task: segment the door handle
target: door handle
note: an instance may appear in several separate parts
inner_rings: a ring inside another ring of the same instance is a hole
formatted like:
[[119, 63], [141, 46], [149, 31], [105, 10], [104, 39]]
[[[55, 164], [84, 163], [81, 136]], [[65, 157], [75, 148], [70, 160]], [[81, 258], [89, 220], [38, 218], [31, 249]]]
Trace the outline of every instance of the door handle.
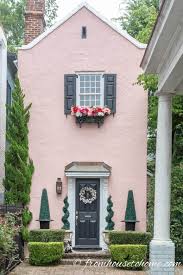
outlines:
[[76, 227], [78, 224], [78, 214], [76, 214]]

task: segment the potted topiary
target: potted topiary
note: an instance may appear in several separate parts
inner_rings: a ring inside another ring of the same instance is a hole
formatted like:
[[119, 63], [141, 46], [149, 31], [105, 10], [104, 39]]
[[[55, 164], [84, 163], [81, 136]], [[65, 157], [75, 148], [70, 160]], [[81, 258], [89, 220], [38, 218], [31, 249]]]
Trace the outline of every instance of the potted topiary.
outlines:
[[114, 211], [112, 209], [113, 205], [112, 198], [113, 197], [109, 196], [107, 202], [108, 203], [107, 210], [108, 214], [106, 218], [107, 225], [104, 231], [103, 232], [103, 237], [104, 241], [108, 248], [109, 242], [109, 235], [110, 231], [114, 230], [114, 225], [115, 225], [113, 221], [112, 220], [114, 213]]
[[138, 222], [136, 218], [136, 213], [134, 200], [133, 191], [131, 190], [129, 190], [128, 194], [126, 210], [125, 215], [125, 219], [121, 222], [125, 222], [125, 230], [128, 231], [135, 231], [136, 222]]
[[64, 240], [65, 251], [66, 253], [68, 252], [72, 252], [72, 237], [73, 233], [70, 229], [70, 224], [68, 220], [69, 216], [69, 210], [68, 212], [69, 205], [68, 200], [68, 196], [66, 196], [64, 200], [64, 204], [63, 211], [64, 214], [62, 218], [63, 225], [62, 229], [66, 230], [65, 231], [65, 235]]
[[44, 189], [42, 191], [41, 201], [40, 212], [39, 219], [40, 225], [40, 229], [49, 229], [50, 227], [50, 220], [51, 222], [50, 215], [49, 204], [47, 191], [48, 190]]

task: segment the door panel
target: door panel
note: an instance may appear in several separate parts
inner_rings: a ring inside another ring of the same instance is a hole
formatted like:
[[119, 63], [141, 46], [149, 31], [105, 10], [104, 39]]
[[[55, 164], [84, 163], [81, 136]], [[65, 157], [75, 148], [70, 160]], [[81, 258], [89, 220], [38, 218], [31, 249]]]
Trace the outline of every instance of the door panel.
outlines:
[[99, 245], [99, 220], [100, 186], [100, 180], [98, 179], [77, 179], [76, 182], [76, 226], [75, 230], [76, 234], [76, 246], [95, 246]]

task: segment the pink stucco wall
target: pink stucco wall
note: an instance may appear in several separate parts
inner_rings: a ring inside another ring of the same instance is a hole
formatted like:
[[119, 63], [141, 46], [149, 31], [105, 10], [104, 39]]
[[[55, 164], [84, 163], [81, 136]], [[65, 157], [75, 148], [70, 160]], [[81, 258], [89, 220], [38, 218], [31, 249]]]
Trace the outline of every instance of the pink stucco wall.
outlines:
[[[124, 228], [121, 222], [124, 217], [128, 190], [132, 189], [134, 194], [138, 221], [137, 230], [145, 230], [146, 226], [146, 135], [147, 113], [147, 94], [138, 86], [133, 84], [140, 72], [139, 65], [143, 52], [108, 26], [86, 9], [84, 8], [77, 13], [33, 48], [28, 50], [20, 50], [18, 58], [20, 80], [25, 94], [27, 103], [32, 102], [29, 139], [30, 145], [30, 154], [35, 166], [35, 172], [33, 178], [30, 207], [33, 212], [32, 228], [39, 228], [38, 220], [39, 214], [41, 193], [43, 188], [47, 188], [48, 192], [51, 216], [54, 221], [50, 224], [52, 228], [61, 228], [62, 203], [67, 191], [67, 179], [64, 175], [64, 167], [72, 161], [102, 161], [112, 167], [112, 173], [109, 183], [109, 192], [113, 197], [116, 229]], [[64, 74], [79, 71], [102, 71], [109, 73], [117, 73], [117, 111], [115, 115], [106, 118], [103, 126], [99, 129], [94, 125], [84, 125], [81, 129], [76, 125], [74, 117], [64, 115]], [[57, 197], [55, 190], [55, 182], [58, 177], [63, 178], [63, 193], [61, 197]], [[88, 39], [81, 39], [81, 29], [82, 25], [87, 26], [88, 32]]]

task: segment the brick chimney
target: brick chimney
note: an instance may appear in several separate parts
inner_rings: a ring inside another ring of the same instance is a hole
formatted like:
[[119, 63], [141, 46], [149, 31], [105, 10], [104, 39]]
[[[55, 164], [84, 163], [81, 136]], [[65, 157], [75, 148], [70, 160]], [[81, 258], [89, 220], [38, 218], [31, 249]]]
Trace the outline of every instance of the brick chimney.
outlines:
[[38, 36], [44, 31], [45, 23], [44, 17], [45, 9], [45, 0], [27, 0], [25, 15], [25, 34], [24, 38], [25, 40], [25, 44], [27, 44], [29, 43]]

